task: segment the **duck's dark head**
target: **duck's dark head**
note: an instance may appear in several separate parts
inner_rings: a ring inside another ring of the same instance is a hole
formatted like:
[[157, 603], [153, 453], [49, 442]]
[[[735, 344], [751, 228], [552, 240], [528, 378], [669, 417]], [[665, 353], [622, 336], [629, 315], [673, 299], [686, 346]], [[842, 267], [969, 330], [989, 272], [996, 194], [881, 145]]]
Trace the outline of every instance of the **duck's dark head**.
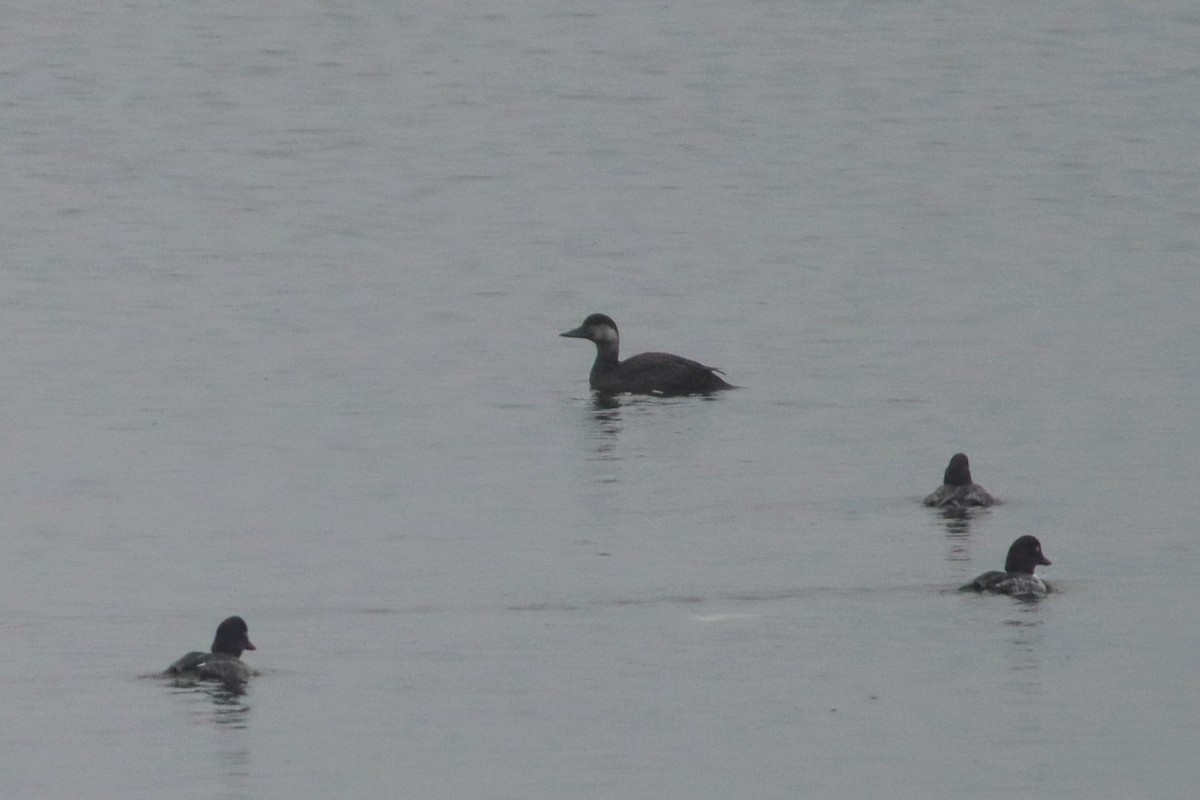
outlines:
[[964, 486], [972, 483], [968, 459], [965, 453], [957, 453], [952, 456], [944, 473], [943, 484], [954, 486]]
[[564, 337], [589, 339], [599, 346], [607, 346], [615, 344], [619, 341], [619, 333], [615, 322], [605, 314], [593, 313], [586, 318], [578, 328], [559, 334]]
[[218, 627], [211, 651], [215, 654], [219, 653], [226, 654], [238, 659], [244, 650], [255, 650], [256, 648], [248, 638], [248, 628], [246, 622], [239, 616], [232, 616], [224, 620]]
[[1033, 574], [1037, 565], [1051, 565], [1051, 561], [1044, 556], [1041, 545], [1038, 539], [1031, 535], [1025, 535], [1016, 539], [1010, 547], [1006, 558], [1005, 571], [1011, 573], [1015, 572], [1029, 574]]

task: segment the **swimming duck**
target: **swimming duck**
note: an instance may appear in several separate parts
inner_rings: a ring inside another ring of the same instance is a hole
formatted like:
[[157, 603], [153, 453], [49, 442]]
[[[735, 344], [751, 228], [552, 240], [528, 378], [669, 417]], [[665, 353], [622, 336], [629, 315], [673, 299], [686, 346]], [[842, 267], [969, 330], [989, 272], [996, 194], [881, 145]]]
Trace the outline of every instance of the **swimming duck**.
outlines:
[[210, 652], [189, 652], [169, 666], [165, 671], [165, 675], [226, 682], [245, 682], [254, 673], [240, 658], [243, 651], [257, 649], [248, 638], [248, 626], [240, 616], [231, 616], [219, 624]]
[[952, 456], [944, 473], [943, 485], [924, 498], [923, 502], [925, 506], [959, 508], [971, 506], [987, 507], [999, 502], [981, 486], [973, 482], [970, 472], [968, 459], [965, 453], [957, 453]]
[[597, 354], [589, 376], [590, 388], [604, 394], [632, 393], [636, 394], [681, 395], [712, 392], [733, 387], [719, 376], [722, 371], [676, 355], [659, 352], [646, 352], [619, 362], [619, 334], [615, 321], [603, 314], [595, 313], [588, 316], [578, 328], [559, 334], [564, 337], [589, 339], [596, 344]]
[[1034, 571], [1037, 565], [1051, 565], [1051, 561], [1044, 556], [1039, 540], [1031, 535], [1025, 535], [1016, 539], [1011, 545], [1007, 555], [1004, 571], [989, 571], [978, 576], [960, 588], [960, 591], [984, 591], [1019, 596], [1046, 595], [1051, 589]]

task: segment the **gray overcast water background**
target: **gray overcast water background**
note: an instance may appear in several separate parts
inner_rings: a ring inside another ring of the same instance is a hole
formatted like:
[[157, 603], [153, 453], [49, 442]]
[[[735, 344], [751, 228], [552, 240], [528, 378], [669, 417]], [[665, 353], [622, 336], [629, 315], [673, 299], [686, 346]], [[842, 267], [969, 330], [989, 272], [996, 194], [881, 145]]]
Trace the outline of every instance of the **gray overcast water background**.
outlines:
[[[17, 3], [0, 18], [0, 334], [0, 502], [4, 523], [0, 775], [11, 798], [441, 798], [725, 800], [732, 798], [1193, 798], [1200, 784], [1197, 601], [1200, 500], [1200, 9], [1195, 2], [559, 2]], [[740, 389], [710, 398], [591, 400], [586, 381], [595, 348], [557, 336], [597, 310], [621, 324], [625, 355], [659, 348], [722, 367]], [[257, 676], [243, 697], [174, 687], [152, 676], [236, 612], [248, 619]], [[1010, 541], [1027, 532], [1041, 537], [1057, 592], [1039, 603], [957, 594], [956, 585], [1002, 563]], [[1007, 503], [960, 520], [921, 507], [955, 450], [968, 452], [976, 479]]]

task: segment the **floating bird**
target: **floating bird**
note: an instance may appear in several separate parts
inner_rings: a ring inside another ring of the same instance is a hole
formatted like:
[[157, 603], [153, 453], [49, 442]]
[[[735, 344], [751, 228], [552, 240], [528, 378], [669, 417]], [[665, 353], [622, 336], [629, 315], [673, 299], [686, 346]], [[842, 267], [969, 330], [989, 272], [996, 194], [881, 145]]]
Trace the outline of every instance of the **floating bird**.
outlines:
[[219, 624], [210, 652], [189, 652], [169, 666], [164, 675], [190, 678], [197, 680], [213, 680], [228, 683], [243, 683], [254, 673], [240, 658], [243, 651], [257, 649], [249, 640], [247, 623], [239, 616], [231, 616]]
[[1039, 540], [1031, 535], [1025, 535], [1016, 539], [1011, 545], [1007, 555], [1004, 572], [991, 571], [981, 574], [960, 588], [961, 591], [991, 592], [1019, 596], [1038, 596], [1047, 594], [1051, 589], [1034, 571], [1037, 565], [1051, 565], [1051, 561], [1044, 556]]
[[588, 339], [596, 343], [597, 355], [589, 376], [590, 387], [600, 393], [610, 395], [624, 393], [666, 395], [681, 395], [713, 392], [733, 387], [721, 377], [722, 371], [676, 355], [659, 352], [646, 352], [619, 362], [619, 334], [615, 321], [603, 314], [596, 313], [588, 316], [578, 328], [562, 333], [563, 337]]
[[944, 473], [943, 485], [924, 498], [923, 505], [937, 507], [961, 508], [973, 506], [986, 507], [999, 502], [981, 486], [973, 482], [970, 472], [968, 459], [965, 453], [957, 453], [952, 456]]

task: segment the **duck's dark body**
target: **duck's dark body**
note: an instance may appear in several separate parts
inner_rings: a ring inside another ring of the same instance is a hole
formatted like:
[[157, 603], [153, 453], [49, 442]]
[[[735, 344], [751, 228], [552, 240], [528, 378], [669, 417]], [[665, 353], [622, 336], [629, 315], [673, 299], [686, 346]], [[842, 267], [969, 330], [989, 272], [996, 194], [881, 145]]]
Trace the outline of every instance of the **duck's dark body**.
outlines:
[[245, 682], [254, 673], [240, 658], [243, 651], [257, 649], [248, 638], [248, 626], [240, 616], [226, 618], [218, 627], [211, 652], [190, 651], [165, 669], [165, 675], [203, 680], [213, 680], [225, 682]]
[[960, 508], [972, 506], [986, 507], [996, 504], [997, 500], [981, 486], [973, 482], [971, 477], [968, 458], [964, 453], [956, 453], [952, 457], [944, 473], [943, 485], [923, 499], [924, 505], [942, 508], [947, 507]]
[[1015, 540], [1008, 551], [1004, 571], [988, 571], [978, 576], [968, 583], [959, 588], [963, 591], [990, 592], [1018, 596], [1043, 595], [1049, 592], [1050, 588], [1034, 571], [1038, 565], [1050, 565], [1051, 561], [1044, 556], [1039, 540], [1035, 536], [1025, 535]]
[[182, 657], [168, 667], [165, 674], [178, 677], [225, 682], [246, 682], [252, 675], [252, 669], [238, 658], [225, 654], [194, 651]]
[[683, 357], [661, 352], [647, 352], [629, 358], [624, 361], [619, 361], [619, 335], [615, 322], [604, 314], [591, 314], [579, 328], [560, 334], [565, 337], [589, 339], [596, 344], [597, 354], [589, 376], [590, 388], [602, 394], [632, 393], [636, 394], [681, 395], [713, 392], [733, 387], [720, 376], [720, 370]]
[[590, 388], [602, 393], [611, 394], [623, 393], [675, 395], [712, 392], [733, 387], [720, 377], [716, 369], [676, 355], [659, 352], [650, 352], [639, 354], [619, 363], [614, 357], [610, 362], [599, 352], [589, 375]]

